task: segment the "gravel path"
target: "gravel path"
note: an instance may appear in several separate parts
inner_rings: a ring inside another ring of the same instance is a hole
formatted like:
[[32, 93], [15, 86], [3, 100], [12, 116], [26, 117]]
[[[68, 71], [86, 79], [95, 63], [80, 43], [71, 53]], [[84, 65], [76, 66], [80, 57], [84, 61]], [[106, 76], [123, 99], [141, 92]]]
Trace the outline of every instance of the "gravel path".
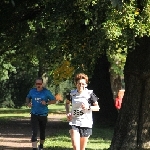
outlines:
[[[30, 118], [21, 118], [23, 119], [17, 118], [19, 119], [13, 119], [9, 121], [0, 123], [0, 150], [31, 150], [31, 141], [30, 143], [31, 133]], [[46, 136], [50, 135], [51, 132], [56, 132], [51, 130], [53, 129], [54, 130], [56, 129], [52, 128], [58, 125], [58, 128], [61, 123], [61, 119], [65, 118], [65, 115], [53, 115], [53, 114], [48, 116], [48, 122], [46, 130]]]

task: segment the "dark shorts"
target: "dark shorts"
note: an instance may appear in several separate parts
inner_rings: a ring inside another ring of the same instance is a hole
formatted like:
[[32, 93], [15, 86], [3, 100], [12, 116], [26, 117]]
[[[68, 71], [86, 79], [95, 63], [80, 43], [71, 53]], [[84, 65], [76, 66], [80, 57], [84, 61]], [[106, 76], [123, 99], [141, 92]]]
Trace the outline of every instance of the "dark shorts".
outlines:
[[91, 135], [92, 135], [92, 128], [84, 127], [77, 126], [73, 125], [68, 126], [71, 128], [69, 129], [77, 130], [79, 133], [81, 138], [82, 137], [87, 137]]

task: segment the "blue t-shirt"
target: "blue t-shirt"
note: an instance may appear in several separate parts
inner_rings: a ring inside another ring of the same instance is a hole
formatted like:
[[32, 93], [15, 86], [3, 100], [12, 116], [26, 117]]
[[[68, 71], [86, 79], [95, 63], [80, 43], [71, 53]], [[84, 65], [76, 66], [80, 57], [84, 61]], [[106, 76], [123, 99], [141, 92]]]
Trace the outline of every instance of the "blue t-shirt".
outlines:
[[43, 100], [47, 102], [51, 100], [55, 100], [55, 98], [49, 90], [45, 88], [42, 89], [44, 90], [39, 91], [38, 92], [36, 88], [32, 88], [29, 92], [27, 96], [27, 98], [31, 99], [32, 104], [31, 113], [33, 114], [46, 116], [48, 113], [48, 109], [47, 105], [42, 105], [41, 101], [43, 101]]

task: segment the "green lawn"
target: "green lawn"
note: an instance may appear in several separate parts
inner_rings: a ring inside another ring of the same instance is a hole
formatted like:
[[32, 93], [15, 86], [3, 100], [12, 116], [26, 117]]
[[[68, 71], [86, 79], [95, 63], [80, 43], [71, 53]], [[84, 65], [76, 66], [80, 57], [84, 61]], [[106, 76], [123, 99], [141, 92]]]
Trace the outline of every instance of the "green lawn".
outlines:
[[[46, 139], [45, 146], [45, 148], [49, 149], [58, 150], [72, 150], [72, 149], [69, 132], [68, 131], [68, 124], [65, 120], [67, 119], [62, 119], [62, 123], [57, 127], [52, 128], [52, 133], [49, 138], [48, 136]], [[89, 139], [88, 145], [86, 150], [106, 150], [109, 148], [112, 137], [113, 131], [113, 129], [109, 127], [104, 127], [97, 125], [93, 128], [93, 134]], [[30, 109], [25, 107], [20, 108], [22, 109], [7, 109], [1, 108], [0, 111], [0, 122], [10, 120], [16, 118], [20, 117], [18, 118], [30, 117]], [[54, 104], [49, 106], [50, 111], [49, 114], [64, 114], [65, 112], [65, 108], [63, 104], [58, 104], [56, 105]]]
[[[89, 139], [89, 143], [88, 141], [87, 149], [85, 150], [107, 150], [109, 148], [112, 136], [112, 129], [108, 128], [107, 129], [105, 128], [100, 128], [102, 129], [97, 128], [93, 128], [93, 134]], [[48, 149], [59, 150], [71, 150], [72, 148], [69, 134], [67, 129], [61, 129], [57, 131], [58, 132], [54, 134], [49, 137], [47, 137], [45, 144], [45, 145]]]
[[[13, 118], [17, 116], [20, 117], [29, 117], [30, 115], [30, 108], [24, 107], [23, 107], [20, 109], [3, 108], [0, 108], [0, 118]], [[58, 114], [64, 114], [65, 112], [65, 108], [64, 104], [60, 104], [56, 105], [57, 104], [51, 104], [53, 105], [49, 105], [49, 114], [53, 113]]]

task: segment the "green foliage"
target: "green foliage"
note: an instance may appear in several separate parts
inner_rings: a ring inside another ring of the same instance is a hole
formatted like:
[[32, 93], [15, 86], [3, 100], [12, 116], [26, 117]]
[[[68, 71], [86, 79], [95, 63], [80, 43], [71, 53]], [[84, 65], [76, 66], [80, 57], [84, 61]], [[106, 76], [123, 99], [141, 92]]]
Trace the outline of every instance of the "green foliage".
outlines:
[[[106, 54], [111, 64], [111, 74], [123, 76], [123, 70], [126, 59], [126, 56], [129, 51], [134, 49], [136, 43], [135, 41], [135, 37], [150, 36], [150, 1], [143, 1], [142, 4], [134, 0], [130, 2], [115, 0], [108, 1], [102, 0], [76, 0], [78, 1], [62, 0], [40, 1], [30, 1], [28, 0], [24, 1], [16, 0], [14, 1], [2, 1], [0, 8], [1, 13], [0, 16], [3, 20], [0, 26], [0, 45], [1, 49], [0, 64], [0, 81], [5, 82], [8, 80], [16, 82], [12, 84], [12, 91], [7, 93], [16, 94], [11, 97], [15, 99], [15, 105], [20, 102], [20, 97], [21, 95], [25, 96], [26, 92], [25, 88], [28, 89], [32, 87], [33, 79], [37, 76], [42, 76], [45, 72], [50, 79], [49, 84], [54, 83], [53, 72], [61, 64], [64, 59], [69, 61], [74, 69], [74, 74], [72, 71], [69, 75], [71, 80], [71, 73], [73, 75], [78, 72], [85, 72], [91, 77], [97, 59], [104, 53]], [[27, 79], [25, 81], [26, 85], [22, 85], [21, 88], [22, 94], [18, 95], [20, 83], [24, 81], [23, 78], [28, 74], [29, 83]], [[68, 79], [64, 73], [63, 80]], [[11, 79], [15, 77], [15, 80]]]
[[123, 2], [120, 0], [111, 0], [111, 3], [113, 7], [119, 10], [122, 10]]
[[[5, 50], [7, 51], [2, 52], [4, 51], [1, 51], [0, 62], [0, 81], [4, 81], [8, 79], [9, 79], [9, 72], [16, 72], [16, 68], [12, 65], [12, 61], [11, 56], [16, 52], [13, 50]], [[5, 46], [4, 48], [6, 48]]]
[[[105, 33], [108, 45], [107, 55], [109, 60], [111, 63], [111, 72], [115, 73], [115, 74], [123, 76], [123, 69], [125, 64], [126, 56], [129, 51], [134, 50], [135, 45], [137, 44], [135, 40], [136, 37], [142, 37], [146, 35], [149, 36], [150, 34], [149, 30], [150, 26], [149, 21], [150, 23], [149, 5], [150, 1], [146, 1], [142, 4], [136, 2], [138, 1], [130, 1], [130, 3], [126, 2], [122, 3], [122, 7], [121, 9], [117, 9], [112, 7], [110, 7], [108, 12], [106, 12], [107, 14], [106, 20], [103, 24], [103, 29]], [[119, 4], [117, 0], [112, 0], [113, 5], [117, 6], [117, 4]], [[139, 8], [137, 7], [143, 4], [143, 8]]]
[[108, 59], [111, 64], [110, 70], [111, 74], [115, 77], [117, 75], [121, 76], [119, 77], [124, 77], [124, 67], [126, 60], [127, 51], [124, 51], [123, 53], [122, 49], [118, 49], [117, 51], [107, 51], [107, 57]]
[[[14, 102], [10, 99], [11, 100], [6, 100], [2, 102], [1, 107], [2, 108], [14, 108], [15, 106]], [[7, 96], [7, 98], [8, 98], [8, 97]]]
[[[112, 41], [115, 41], [114, 44], [120, 44], [119, 48], [129, 48], [130, 46], [134, 46], [135, 43], [134, 38], [138, 36], [142, 37], [142, 36], [146, 35], [149, 36], [149, 23], [150, 19], [149, 10], [149, 1], [145, 2], [145, 6], [143, 10], [141, 10], [137, 7], [137, 3], [136, 1], [132, 1], [129, 3], [124, 3], [121, 11], [119, 11], [113, 8], [110, 8], [110, 12], [107, 13], [106, 23], [105, 21], [103, 24], [103, 29], [104, 29], [108, 39]], [[121, 44], [120, 42], [119, 38], [120, 40], [121, 38]], [[123, 42], [124, 40], [125, 42]], [[125, 44], [126, 43], [126, 46]]]

